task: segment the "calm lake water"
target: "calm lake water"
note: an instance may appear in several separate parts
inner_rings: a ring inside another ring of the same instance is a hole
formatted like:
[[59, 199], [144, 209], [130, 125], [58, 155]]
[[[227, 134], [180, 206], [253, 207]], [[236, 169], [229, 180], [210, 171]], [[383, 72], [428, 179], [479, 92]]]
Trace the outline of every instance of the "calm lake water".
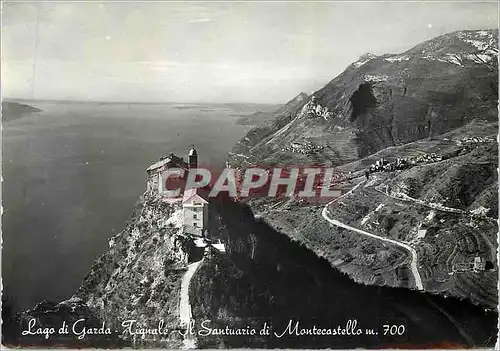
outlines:
[[43, 111], [4, 123], [3, 128], [3, 246], [2, 268], [4, 293], [13, 300], [15, 309], [26, 309], [42, 299], [56, 301], [67, 298], [74, 292], [94, 261], [108, 247], [108, 238], [123, 229], [136, 201], [145, 188], [147, 166], [170, 152], [185, 156], [192, 143], [198, 149], [200, 162], [216, 165], [223, 164], [225, 155], [248, 128], [234, 124], [239, 115], [252, 113], [267, 107], [255, 105], [178, 105], [51, 103], [30, 103]]

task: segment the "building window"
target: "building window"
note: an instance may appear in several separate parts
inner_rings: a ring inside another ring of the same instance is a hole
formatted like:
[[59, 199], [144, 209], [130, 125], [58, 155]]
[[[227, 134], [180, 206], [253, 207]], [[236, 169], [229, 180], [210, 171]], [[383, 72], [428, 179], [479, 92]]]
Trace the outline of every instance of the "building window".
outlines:
[[194, 222], [193, 225], [194, 227], [198, 227], [198, 223]]
[[193, 219], [197, 219], [197, 214], [193, 214]]

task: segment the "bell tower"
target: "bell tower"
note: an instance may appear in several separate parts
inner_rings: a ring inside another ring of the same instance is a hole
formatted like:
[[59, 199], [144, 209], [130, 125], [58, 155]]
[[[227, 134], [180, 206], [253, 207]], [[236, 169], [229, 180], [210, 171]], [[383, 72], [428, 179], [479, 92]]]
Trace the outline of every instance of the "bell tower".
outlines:
[[198, 164], [198, 157], [196, 149], [195, 150], [194, 145], [189, 151], [188, 156], [188, 160], [189, 168], [197, 168]]

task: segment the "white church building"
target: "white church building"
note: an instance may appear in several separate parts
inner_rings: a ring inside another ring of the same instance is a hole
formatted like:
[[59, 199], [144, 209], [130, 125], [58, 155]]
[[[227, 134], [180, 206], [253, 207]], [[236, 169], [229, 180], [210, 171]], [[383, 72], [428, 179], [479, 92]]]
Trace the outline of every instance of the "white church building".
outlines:
[[200, 193], [199, 189], [187, 189], [184, 193], [182, 202], [184, 223], [186, 233], [199, 236], [204, 236], [204, 233], [208, 225], [208, 199]]
[[[165, 197], [164, 200], [173, 203], [181, 202], [182, 206], [183, 218], [185, 233], [200, 237], [206, 237], [206, 231], [208, 227], [208, 198], [203, 190], [193, 188], [184, 190], [182, 197], [176, 198], [171, 198]], [[150, 166], [147, 170], [148, 176], [148, 190], [157, 193], [161, 196], [164, 191], [165, 184], [163, 184], [161, 174], [169, 168], [180, 168], [184, 170], [185, 174], [183, 178], [178, 180], [178, 186], [181, 188], [185, 187], [187, 174], [190, 169], [198, 167], [198, 155], [196, 150], [193, 146], [188, 153], [188, 158], [187, 162], [181, 157], [177, 157], [171, 152], [168, 157], [164, 157], [159, 161]]]

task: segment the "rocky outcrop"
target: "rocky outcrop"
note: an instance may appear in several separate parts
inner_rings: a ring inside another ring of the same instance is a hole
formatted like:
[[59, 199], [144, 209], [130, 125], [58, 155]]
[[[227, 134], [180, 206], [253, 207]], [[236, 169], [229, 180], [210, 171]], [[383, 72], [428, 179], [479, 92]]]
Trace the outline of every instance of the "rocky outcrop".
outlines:
[[143, 340], [140, 336], [122, 335], [126, 339], [133, 342], [134, 346], [143, 346], [152, 345], [170, 347], [179, 347], [182, 338], [178, 331], [180, 321], [178, 317], [178, 301], [181, 279], [187, 263], [188, 241], [183, 235], [182, 220], [182, 209], [180, 203], [171, 203], [163, 201], [154, 192], [148, 192], [143, 195], [134, 211], [133, 217], [124, 231], [110, 239], [110, 249], [99, 258], [85, 278], [83, 283], [75, 295], [81, 298], [97, 316], [118, 329], [123, 329], [121, 324], [126, 320], [138, 320], [137, 327], [151, 327], [157, 325], [160, 320], [164, 320], [164, 327], [173, 332], [162, 336], [146, 336]]
[[57, 304], [47, 301], [38, 302], [32, 309], [19, 313], [8, 319], [3, 313], [2, 334], [2, 344], [6, 346], [30, 346], [45, 347], [98, 348], [118, 348], [128, 345], [121, 340], [115, 331], [107, 327], [105, 323], [97, 317], [81, 299], [75, 297]]
[[[78, 290], [69, 300], [56, 304], [48, 302], [39, 304], [33, 309], [19, 314], [16, 318], [12, 332], [12, 344], [27, 344], [78, 346], [106, 347], [110, 346], [159, 347], [176, 348], [182, 346], [182, 339], [179, 315], [179, 297], [182, 277], [185, 271], [192, 242], [184, 235], [183, 228], [181, 203], [164, 201], [154, 191], [146, 191], [136, 204], [131, 218], [122, 232], [109, 239], [109, 249], [97, 259]], [[40, 334], [31, 338], [20, 337], [20, 330], [26, 330], [29, 321], [34, 318], [37, 326], [51, 326], [58, 325], [65, 321], [70, 327], [73, 322], [81, 318], [85, 320], [80, 324], [90, 327], [96, 325], [101, 327], [103, 322], [110, 331], [110, 335], [97, 335], [80, 341], [76, 336], [70, 337], [55, 335], [46, 340]], [[153, 329], [161, 325], [162, 334], [142, 335], [140, 330], [146, 328]], [[129, 320], [130, 328], [122, 324]]]

